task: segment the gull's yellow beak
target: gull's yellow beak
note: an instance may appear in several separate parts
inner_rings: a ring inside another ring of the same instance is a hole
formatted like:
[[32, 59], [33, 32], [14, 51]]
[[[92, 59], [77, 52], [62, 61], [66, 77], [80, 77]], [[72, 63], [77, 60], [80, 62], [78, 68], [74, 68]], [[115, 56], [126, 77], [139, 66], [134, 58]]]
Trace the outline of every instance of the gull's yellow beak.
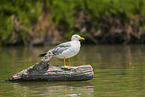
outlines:
[[78, 39], [82, 40], [86, 40], [82, 37]]

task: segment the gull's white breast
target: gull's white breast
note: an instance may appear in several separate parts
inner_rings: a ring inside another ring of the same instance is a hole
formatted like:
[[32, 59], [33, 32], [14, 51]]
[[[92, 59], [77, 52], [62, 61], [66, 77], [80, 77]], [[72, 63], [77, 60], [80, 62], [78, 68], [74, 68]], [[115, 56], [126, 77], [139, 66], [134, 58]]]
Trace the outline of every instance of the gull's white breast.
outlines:
[[75, 56], [79, 51], [80, 49], [81, 44], [80, 46], [80, 41], [71, 41], [71, 47], [70, 47], [66, 50], [62, 52], [62, 54], [56, 56], [59, 58], [65, 58], [63, 57], [68, 58]]

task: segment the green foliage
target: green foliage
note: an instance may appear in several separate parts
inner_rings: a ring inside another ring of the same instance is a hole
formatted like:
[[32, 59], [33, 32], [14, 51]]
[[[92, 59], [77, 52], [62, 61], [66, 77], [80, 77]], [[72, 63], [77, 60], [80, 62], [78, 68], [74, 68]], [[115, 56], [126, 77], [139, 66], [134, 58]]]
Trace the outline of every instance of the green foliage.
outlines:
[[[77, 32], [74, 28], [75, 21], [74, 14], [75, 11], [82, 11], [92, 20], [97, 22], [99, 19], [95, 17], [100, 17], [100, 18], [104, 16], [109, 17], [119, 16], [124, 19], [133, 18], [137, 15], [140, 15], [143, 19], [145, 16], [145, 0], [10, 0], [12, 1], [6, 0], [1, 0], [0, 7], [0, 20], [1, 18], [0, 27], [0, 44], [6, 44], [13, 40], [18, 39], [23, 41], [23, 43], [27, 43], [30, 30], [35, 23], [38, 19], [41, 13], [43, 8], [51, 13], [51, 16], [49, 20], [50, 21], [56, 26], [60, 26], [64, 29], [66, 38], [67, 37], [69, 37], [73, 34]], [[143, 21], [141, 25], [144, 31], [145, 28], [145, 24]], [[18, 21], [13, 21], [16, 19]]]
[[50, 21], [52, 22], [56, 25], [60, 26], [64, 26], [67, 31], [67, 32], [71, 32], [70, 36], [69, 33], [66, 33], [66, 36], [69, 37], [70, 37], [71, 34], [75, 33], [76, 33], [74, 29], [73, 30], [74, 25], [74, 21], [75, 21], [73, 14], [75, 10], [80, 10], [85, 12], [88, 17], [92, 20], [96, 21], [97, 23], [98, 19], [98, 18], [95, 17], [100, 17], [105, 16], [110, 17], [115, 16], [119, 16], [125, 19], [133, 18], [136, 15], [140, 15], [143, 17], [145, 17], [145, 1], [143, 0], [92, 0], [94, 1], [88, 0], [51, 0], [53, 1], [48, 1], [47, 4], [48, 10], [49, 8], [51, 12], [51, 16]]
[[32, 25], [37, 19], [40, 16], [41, 10], [40, 11], [41, 1], [25, 0], [10, 0], [12, 1], [6, 0], [2, 0], [0, 4], [0, 16], [1, 20], [0, 25], [0, 44], [5, 44], [9, 43], [17, 38], [25, 43], [27, 42], [24, 42], [28, 40], [28, 38], [27, 38], [30, 31], [30, 29]]
[[12, 39], [13, 38], [9, 38], [9, 37], [11, 34], [13, 30], [13, 26], [12, 19], [11, 17], [6, 17], [1, 14], [0, 17], [1, 18], [2, 18], [1, 22], [3, 23], [0, 23], [0, 41], [2, 41], [6, 42]]
[[75, 0], [63, 0], [59, 1], [61, 0], [56, 0], [48, 1], [46, 0], [47, 5], [48, 9], [50, 9], [51, 13], [51, 17], [50, 20], [51, 21], [56, 25], [58, 25], [63, 24], [67, 26], [68, 24], [69, 26], [67, 27], [72, 28], [73, 28], [74, 21], [73, 14], [74, 9], [75, 5], [73, 1]]

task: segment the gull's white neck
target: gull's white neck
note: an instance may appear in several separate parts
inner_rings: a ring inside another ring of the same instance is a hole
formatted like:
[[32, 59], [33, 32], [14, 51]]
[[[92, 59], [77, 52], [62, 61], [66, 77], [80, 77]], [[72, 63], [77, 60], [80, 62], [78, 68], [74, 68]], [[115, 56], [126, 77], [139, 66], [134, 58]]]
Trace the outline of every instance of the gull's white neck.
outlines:
[[70, 41], [73, 43], [71, 45], [76, 48], [80, 48], [81, 44], [80, 46], [80, 41], [76, 40], [72, 40], [74, 41]]

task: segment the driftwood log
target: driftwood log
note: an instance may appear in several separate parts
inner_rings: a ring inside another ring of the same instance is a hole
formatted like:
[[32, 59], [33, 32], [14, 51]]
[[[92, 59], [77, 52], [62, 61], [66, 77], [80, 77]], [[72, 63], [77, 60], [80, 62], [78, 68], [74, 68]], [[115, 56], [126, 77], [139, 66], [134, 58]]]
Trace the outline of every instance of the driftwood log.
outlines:
[[81, 81], [88, 80], [92, 79], [94, 75], [93, 71], [93, 67], [92, 69], [91, 65], [85, 65], [74, 67], [70, 67], [66, 68], [63, 66], [57, 66], [49, 64], [48, 63], [52, 57], [52, 55], [53, 55], [51, 51], [48, 51], [46, 55], [37, 63], [22, 71], [7, 79], [6, 81], [46, 81], [44, 80], [51, 81]]

